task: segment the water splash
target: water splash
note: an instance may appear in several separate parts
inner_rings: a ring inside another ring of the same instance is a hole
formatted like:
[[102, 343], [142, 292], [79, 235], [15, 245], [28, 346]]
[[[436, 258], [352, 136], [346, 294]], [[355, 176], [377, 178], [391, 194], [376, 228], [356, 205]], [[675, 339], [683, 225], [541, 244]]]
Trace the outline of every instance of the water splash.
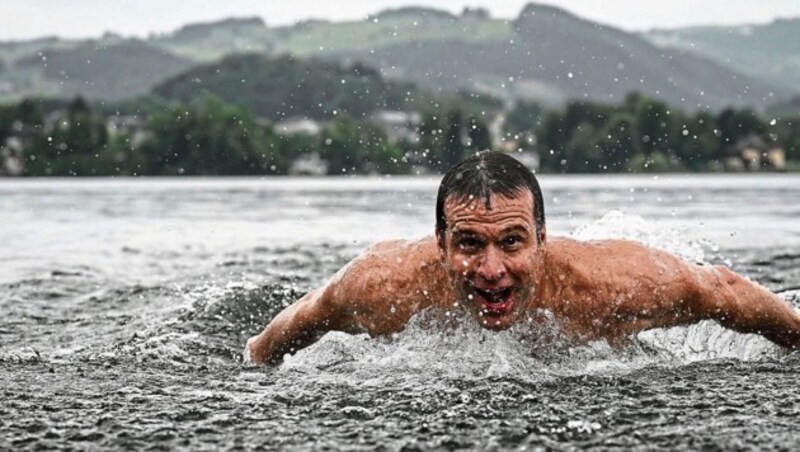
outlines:
[[[603, 340], [580, 346], [568, 346], [564, 340], [553, 340], [555, 325], [545, 328], [546, 334], [542, 334], [542, 325], [518, 325], [506, 332], [485, 331], [469, 318], [461, 318], [458, 327], [445, 330], [430, 327], [432, 313], [416, 316], [404, 331], [387, 339], [370, 340], [366, 335], [353, 336], [342, 333], [330, 333], [315, 345], [286, 358], [283, 370], [312, 373], [345, 371], [374, 377], [379, 374], [411, 372], [439, 378], [469, 375], [480, 377], [500, 376], [527, 379], [546, 379], [550, 376], [627, 372], [652, 364], [682, 365], [701, 360], [732, 358], [743, 360], [756, 360], [776, 357], [783, 353], [781, 349], [760, 336], [739, 334], [708, 320], [689, 326], [644, 331], [632, 338], [631, 345], [622, 351], [612, 348]], [[700, 263], [708, 263], [707, 250], [716, 251], [709, 243], [687, 240], [681, 231], [665, 229], [638, 216], [611, 211], [598, 220], [579, 227], [571, 236], [580, 240], [619, 238], [638, 241], [648, 246], [669, 251], [687, 260]], [[531, 341], [531, 337], [547, 337], [546, 341]]]
[[685, 232], [674, 229], [666, 229], [637, 215], [627, 214], [613, 209], [597, 220], [578, 227], [570, 236], [578, 240], [626, 239], [636, 241], [651, 247], [669, 251], [688, 261], [700, 263], [707, 263], [706, 249], [712, 245], [706, 242], [692, 241], [687, 241]]
[[694, 326], [646, 331], [633, 338], [632, 343], [622, 350], [613, 348], [604, 339], [579, 346], [571, 345], [559, 334], [556, 324], [544, 325], [540, 322], [517, 324], [508, 331], [496, 332], [483, 329], [473, 320], [465, 316], [455, 318], [458, 326], [444, 325], [438, 318], [442, 313], [427, 311], [413, 318], [405, 330], [388, 338], [371, 339], [366, 334], [353, 335], [337, 332], [329, 333], [315, 344], [292, 355], [286, 355], [280, 373], [301, 373], [314, 380], [331, 380], [383, 381], [404, 376], [417, 379], [432, 380], [504, 378], [538, 384], [567, 376], [624, 374], [652, 365], [678, 366], [701, 360], [724, 358], [737, 358], [741, 360], [756, 360], [774, 357], [780, 354], [779, 348], [761, 337], [739, 334], [722, 328], [712, 322], [702, 322]]

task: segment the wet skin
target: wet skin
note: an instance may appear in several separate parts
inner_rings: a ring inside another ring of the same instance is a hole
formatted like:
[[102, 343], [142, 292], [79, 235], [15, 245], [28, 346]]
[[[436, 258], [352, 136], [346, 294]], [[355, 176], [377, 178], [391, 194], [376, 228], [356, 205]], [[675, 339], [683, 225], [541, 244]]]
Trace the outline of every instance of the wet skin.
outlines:
[[722, 267], [704, 267], [687, 263], [669, 253], [624, 240], [582, 242], [564, 238], [549, 239], [544, 231], [535, 229], [531, 192], [524, 191], [513, 197], [492, 195], [488, 202], [447, 198], [444, 211], [448, 226], [443, 234], [414, 241], [392, 241], [375, 244], [340, 270], [324, 287], [314, 290], [277, 315], [260, 334], [248, 340], [246, 354], [255, 363], [278, 363], [284, 355], [309, 345], [328, 331], [366, 332], [375, 337], [401, 331], [413, 315], [428, 308], [466, 309], [482, 327], [493, 330], [504, 330], [528, 315], [546, 310], [553, 314], [566, 339], [579, 343], [603, 338], [618, 346], [630, 335], [646, 329], [688, 324], [709, 318], [738, 332], [757, 333], [785, 347], [800, 347], [800, 316], [790, 305], [764, 288]]

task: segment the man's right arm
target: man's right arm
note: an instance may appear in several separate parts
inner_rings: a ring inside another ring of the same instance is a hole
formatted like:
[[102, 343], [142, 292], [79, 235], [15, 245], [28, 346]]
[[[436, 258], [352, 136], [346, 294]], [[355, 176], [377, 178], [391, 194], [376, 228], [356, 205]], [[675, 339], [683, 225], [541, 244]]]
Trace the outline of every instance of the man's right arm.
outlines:
[[271, 363], [279, 363], [285, 353], [292, 353], [313, 343], [328, 331], [335, 330], [352, 330], [351, 319], [335, 300], [335, 283], [331, 282], [324, 287], [310, 292], [278, 314], [259, 335], [250, 338], [247, 342], [246, 352], [253, 363], [258, 364]]
[[[258, 364], [267, 363], [279, 363], [286, 353], [292, 353], [313, 343], [329, 331], [366, 332], [373, 336], [391, 333], [402, 330], [409, 318], [427, 305], [411, 295], [418, 292], [419, 281], [413, 277], [420, 268], [435, 269], [425, 263], [439, 258], [435, 243], [428, 238], [410, 245], [399, 241], [381, 242], [372, 246], [337, 272], [325, 286], [309, 293], [277, 315], [266, 327], [262, 333], [248, 340], [246, 352], [251, 361]], [[429, 275], [425, 277], [436, 279]]]

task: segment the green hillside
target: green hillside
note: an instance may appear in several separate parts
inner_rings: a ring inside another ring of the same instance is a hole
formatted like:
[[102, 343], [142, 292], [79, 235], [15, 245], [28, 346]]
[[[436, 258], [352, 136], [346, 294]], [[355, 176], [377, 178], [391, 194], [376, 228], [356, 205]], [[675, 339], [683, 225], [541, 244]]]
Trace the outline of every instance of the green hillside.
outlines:
[[580, 19], [557, 8], [530, 4], [510, 26], [513, 34], [472, 42], [452, 38], [423, 40], [362, 52], [341, 52], [336, 56], [364, 61], [395, 77], [412, 80], [431, 89], [443, 90], [457, 86], [484, 91], [513, 98], [531, 98], [559, 103], [572, 98], [619, 102], [629, 92], [636, 90], [684, 107], [717, 109], [730, 105], [749, 105], [764, 106], [770, 102], [770, 94], [781, 96], [786, 92], [751, 77], [743, 76], [713, 62], [679, 50], [662, 50], [634, 35]]
[[202, 23], [186, 25], [175, 32], [167, 35], [154, 37], [149, 40], [150, 44], [167, 50], [172, 53], [197, 62], [207, 62], [217, 60], [231, 53], [250, 53], [254, 52], [271, 53], [275, 47], [274, 31], [268, 28], [260, 18], [235, 18], [208, 23]]
[[334, 22], [315, 20], [302, 22], [292, 26], [269, 28], [260, 18], [231, 19], [210, 23], [188, 25], [171, 34], [152, 38], [151, 43], [167, 49], [173, 53], [197, 60], [216, 59], [230, 53], [263, 52], [275, 54], [290, 53], [299, 56], [319, 55], [339, 51], [364, 51], [422, 40], [441, 39], [457, 39], [467, 42], [479, 42], [486, 39], [509, 37], [512, 31], [508, 21], [489, 18], [487, 14], [476, 11], [469, 11], [459, 16], [433, 9], [412, 7], [384, 11], [362, 21]]
[[63, 40], [56, 37], [43, 38], [27, 41], [16, 41], [0, 42], [0, 60], [9, 65], [18, 59], [28, 57], [35, 55], [44, 50], [52, 50], [73, 48], [79, 45], [79, 41]]
[[800, 115], [800, 94], [790, 99], [784, 100], [773, 105], [768, 108], [767, 113], [774, 116], [787, 116], [792, 117]]
[[[304, 58], [319, 58], [351, 65], [360, 62], [377, 69], [382, 76], [401, 81], [411, 81], [434, 91], [452, 91], [463, 88], [509, 99], [534, 99], [559, 105], [569, 98], [616, 102], [630, 92], [637, 91], [688, 108], [719, 109], [729, 105], [762, 108], [795, 95], [796, 59], [800, 53], [791, 20], [752, 30], [752, 36], [764, 36], [757, 45], [747, 39], [729, 46], [730, 57], [709, 44], [708, 58], [698, 52], [657, 46], [639, 36], [578, 18], [558, 8], [530, 3], [515, 20], [493, 19], [484, 11], [468, 9], [459, 14], [419, 7], [388, 10], [359, 21], [340, 22], [310, 21], [282, 27], [270, 27], [259, 18], [228, 19], [216, 22], [187, 25], [175, 32], [151, 37], [144, 41], [124, 40], [112, 34], [92, 41], [43, 40], [18, 43], [0, 43], [0, 61], [5, 62], [0, 74], [0, 99], [14, 99], [26, 95], [81, 95], [104, 99], [130, 98], [143, 93], [194, 64], [212, 64], [229, 55], [256, 53], [276, 57], [286, 54]], [[735, 55], [738, 48], [753, 58], [738, 64]], [[723, 47], [725, 35], [712, 41]], [[774, 45], [778, 56], [766, 56]]]
[[418, 42], [454, 39], [469, 44], [482, 42], [486, 40], [511, 38], [512, 32], [510, 24], [507, 20], [491, 19], [486, 15], [467, 10], [465, 14], [457, 16], [449, 13], [427, 8], [404, 8], [385, 11], [363, 21], [351, 22], [326, 22], [318, 21], [305, 23], [282, 31], [275, 47], [276, 52], [288, 52], [299, 55], [315, 54], [320, 55], [342, 52], [366, 52], [394, 46]]
[[16, 60], [14, 64], [16, 71], [23, 73], [27, 72], [41, 77], [40, 82], [48, 91], [53, 90], [59, 95], [70, 97], [78, 95], [93, 99], [115, 100], [133, 97], [149, 92], [158, 81], [184, 70], [192, 64], [188, 61], [138, 40], [127, 40], [111, 44], [88, 42], [69, 49], [42, 50], [35, 55]]
[[22, 67], [16, 64], [17, 60], [30, 60], [36, 58], [42, 59], [42, 51], [51, 50], [70, 49], [80, 44], [76, 41], [64, 40], [53, 37], [15, 42], [0, 42], [0, 65], [3, 69], [0, 73], [0, 100], [13, 101], [30, 96], [37, 96], [60, 95], [58, 83], [47, 80], [41, 68], [31, 67]]
[[762, 25], [746, 25], [731, 27], [697, 27], [669, 30], [654, 30], [642, 35], [660, 46], [680, 48], [717, 62], [740, 72], [778, 84], [800, 93], [800, 18], [777, 20], [771, 23]]
[[338, 114], [346, 113], [357, 117], [379, 109], [402, 109], [421, 105], [426, 97], [409, 84], [386, 80], [374, 70], [359, 64], [345, 65], [335, 62], [315, 60], [303, 60], [289, 56], [271, 58], [257, 54], [245, 54], [227, 57], [219, 62], [197, 66], [155, 87], [154, 93], [163, 98], [188, 102], [206, 93], [212, 94], [228, 103], [246, 106], [257, 115], [274, 120], [295, 116], [306, 116], [312, 118], [330, 118]]

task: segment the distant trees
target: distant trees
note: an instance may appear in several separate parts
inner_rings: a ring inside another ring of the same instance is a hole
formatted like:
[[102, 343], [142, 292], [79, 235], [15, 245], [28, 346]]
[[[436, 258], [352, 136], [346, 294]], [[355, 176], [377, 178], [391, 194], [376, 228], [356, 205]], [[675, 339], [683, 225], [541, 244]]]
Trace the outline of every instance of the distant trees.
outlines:
[[[730, 146], [742, 138], [755, 135], [786, 143], [789, 158], [793, 158], [798, 137], [797, 120], [788, 119], [779, 127], [770, 127], [760, 116], [748, 109], [739, 110], [727, 109], [716, 115], [703, 110], [690, 113], [670, 108], [663, 102], [633, 92], [620, 106], [575, 100], [562, 109], [543, 112], [530, 105], [518, 103], [509, 114], [508, 130], [517, 132], [526, 131], [533, 133], [537, 138], [536, 150], [540, 153], [542, 170], [548, 172], [582, 172], [675, 171], [681, 170], [704, 171], [720, 168]], [[528, 127], [523, 126], [527, 117]]]
[[102, 120], [95, 115], [87, 103], [80, 97], [70, 102], [65, 109], [43, 115], [38, 105], [24, 101], [19, 106], [20, 120], [19, 136], [26, 144], [26, 173], [33, 175], [72, 176], [79, 175], [107, 174], [110, 165], [105, 151], [108, 143], [108, 136]]
[[153, 90], [156, 95], [171, 101], [190, 102], [201, 93], [212, 94], [227, 103], [246, 106], [253, 114], [271, 120], [278, 121], [295, 116], [301, 116], [317, 119], [333, 119], [340, 114], [348, 114], [354, 117], [362, 117], [377, 110], [407, 109], [427, 101], [426, 95], [410, 84], [384, 79], [377, 70], [359, 63], [344, 65], [338, 62], [311, 59], [305, 60], [289, 56], [270, 58], [260, 54], [240, 54], [229, 56], [218, 62], [199, 66], [160, 84]]
[[114, 115], [106, 117], [93, 110], [83, 99], [78, 98], [67, 105], [44, 114], [39, 103], [24, 101], [14, 106], [0, 107], [0, 146], [12, 135], [23, 142], [25, 150], [25, 175], [37, 176], [146, 175], [234, 175], [287, 174], [292, 161], [303, 154], [317, 153], [328, 162], [331, 174], [368, 173], [401, 174], [409, 172], [409, 165], [405, 156], [408, 144], [391, 143], [385, 133], [371, 121], [340, 115], [325, 125], [319, 136], [299, 134], [278, 135], [271, 124], [255, 117], [244, 107], [223, 103], [218, 97], [207, 95], [188, 103], [174, 103], [158, 107], [145, 118], [137, 117], [134, 125], [116, 129], [114, 121], [125, 121]]
[[492, 149], [492, 138], [488, 126], [480, 117], [474, 116], [470, 116], [467, 122], [468, 132], [468, 144], [471, 149], [478, 150], [487, 150]]
[[419, 127], [420, 141], [418, 147], [428, 158], [422, 162], [435, 170], [444, 171], [459, 162], [470, 153], [483, 150], [492, 149], [491, 135], [487, 124], [479, 112], [466, 103], [462, 102], [453, 102], [447, 105], [428, 109], [423, 115]]
[[[40, 176], [133, 175], [248, 175], [287, 174], [293, 161], [305, 154], [316, 153], [327, 162], [329, 174], [404, 174], [421, 169], [444, 171], [471, 153], [493, 147], [486, 105], [452, 97], [443, 103], [433, 103], [421, 112], [408, 131], [390, 139], [383, 127], [370, 117], [338, 113], [315, 134], [278, 134], [272, 125], [243, 106], [228, 104], [210, 94], [190, 101], [165, 104], [150, 101], [118, 108], [139, 113], [127, 116], [107, 106], [91, 105], [79, 97], [71, 101], [46, 102], [27, 100], [0, 108], [0, 156], [17, 155], [23, 149], [25, 175]], [[618, 106], [577, 100], [559, 109], [548, 109], [532, 102], [518, 102], [505, 114], [506, 138], [520, 140], [520, 146], [538, 151], [542, 172], [573, 173], [578, 172], [703, 171], [724, 169], [723, 161], [730, 156], [731, 146], [742, 139], [754, 137], [784, 147], [790, 169], [800, 169], [800, 117], [789, 116], [766, 119], [751, 110], [727, 109], [716, 114], [706, 111], [687, 112], [672, 109], [663, 102], [632, 93]]]
[[356, 121], [353, 117], [343, 116], [331, 122], [324, 128], [319, 145], [319, 155], [328, 162], [330, 174], [359, 173], [401, 174], [408, 172], [408, 166], [405, 161], [403, 151], [398, 145], [390, 143], [386, 135], [376, 125], [366, 121]]
[[800, 115], [793, 119], [787, 120], [783, 120], [776, 124], [780, 132], [777, 132], [777, 136], [782, 138], [786, 144], [787, 160], [793, 163], [797, 163], [797, 169], [800, 169]]
[[144, 163], [141, 172], [147, 174], [235, 175], [240, 174], [266, 174], [271, 164], [285, 166], [280, 152], [276, 152], [277, 137], [271, 128], [259, 126], [250, 112], [242, 107], [223, 104], [218, 98], [207, 96], [200, 101], [189, 104], [172, 104], [163, 111], [151, 115], [147, 123], [148, 136], [138, 150]]
[[545, 110], [539, 103], [530, 101], [517, 101], [512, 109], [506, 114], [505, 128], [508, 133], [512, 135], [519, 134], [540, 127], [544, 117]]

